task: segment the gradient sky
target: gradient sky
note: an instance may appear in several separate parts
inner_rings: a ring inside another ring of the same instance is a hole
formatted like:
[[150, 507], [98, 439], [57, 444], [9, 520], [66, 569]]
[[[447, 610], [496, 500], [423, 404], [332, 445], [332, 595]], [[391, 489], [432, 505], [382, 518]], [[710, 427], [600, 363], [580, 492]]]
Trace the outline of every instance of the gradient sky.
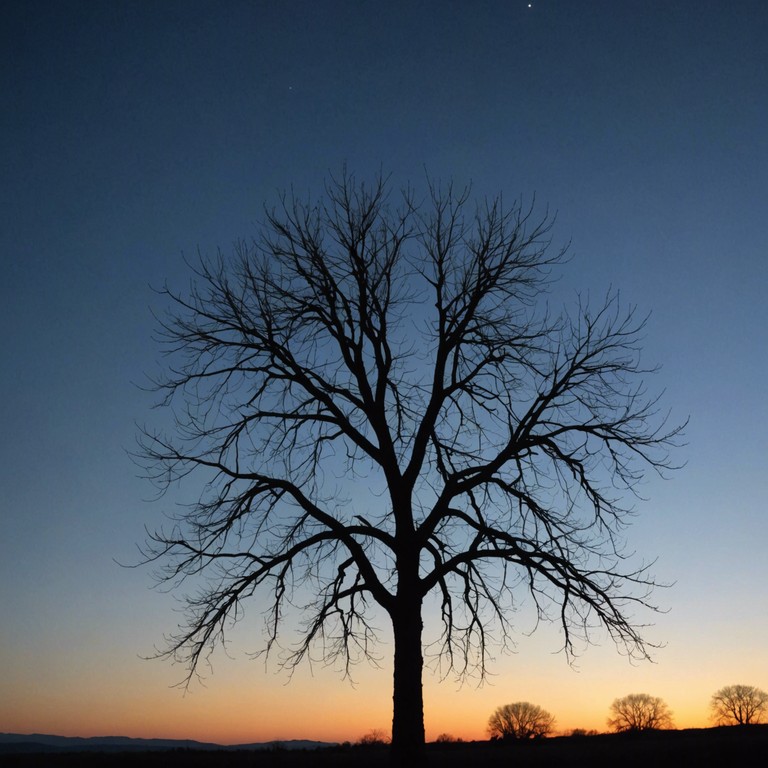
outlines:
[[0, 731], [191, 738], [225, 743], [294, 738], [352, 740], [391, 721], [391, 645], [381, 645], [381, 669], [358, 668], [354, 688], [333, 669], [301, 667], [292, 678], [247, 656], [260, 645], [255, 605], [204, 683], [179, 692], [183, 670], [146, 657], [177, 624], [173, 596], [153, 590], [149, 571], [121, 569], [114, 561], [133, 562], [145, 527], [159, 524], [163, 510], [125, 452], [133, 447], [137, 424], [162, 418], [138, 384], [159, 365], [150, 307], [160, 308], [151, 287], [188, 280], [181, 253], [210, 252], [256, 232], [263, 203], [291, 184], [300, 194], [319, 191], [325, 174], [346, 164], [363, 177], [383, 167], [397, 183], [430, 175], [472, 183], [478, 194], [531, 195], [557, 213], [556, 241], [573, 241], [561, 285], [600, 297], [610, 285], [650, 315], [644, 360], [663, 366], [654, 381], [677, 419], [691, 418], [681, 470], [666, 482], [650, 477], [627, 540], [671, 587], [655, 595], [667, 612], [649, 617], [648, 639], [664, 644], [651, 664], [632, 665], [604, 640], [568, 667], [556, 632], [545, 626], [532, 635], [523, 609], [517, 653], [498, 657], [483, 688], [425, 675], [426, 734], [483, 738], [488, 717], [499, 704], [528, 699], [555, 714], [558, 728], [603, 728], [613, 698], [642, 691], [666, 699], [680, 727], [707, 726], [709, 696], [723, 684], [746, 683], [768, 688], [768, 470], [768, 97], [768, 3], [697, 0], [563, 0], [464, 2], [315, 2], [6, 2], [0, 27], [1, 150], [0, 405]]

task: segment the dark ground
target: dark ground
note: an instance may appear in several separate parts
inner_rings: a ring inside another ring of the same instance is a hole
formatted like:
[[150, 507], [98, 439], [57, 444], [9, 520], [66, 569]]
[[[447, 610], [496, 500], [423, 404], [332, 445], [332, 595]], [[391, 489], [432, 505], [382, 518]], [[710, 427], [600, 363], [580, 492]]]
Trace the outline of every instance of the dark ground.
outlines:
[[[430, 744], [419, 766], [513, 766], [517, 768], [543, 768], [587, 766], [593, 768], [650, 768], [699, 766], [768, 765], [768, 725], [660, 732], [631, 735], [608, 735], [553, 738], [531, 743], [504, 744], [479, 742], [442, 745]], [[300, 768], [384, 768], [392, 765], [387, 748], [350, 746], [309, 751], [214, 751], [182, 750], [119, 752], [75, 752], [0, 754], [0, 765], [36, 768], [94, 768], [98, 766], [115, 766], [119, 768]]]

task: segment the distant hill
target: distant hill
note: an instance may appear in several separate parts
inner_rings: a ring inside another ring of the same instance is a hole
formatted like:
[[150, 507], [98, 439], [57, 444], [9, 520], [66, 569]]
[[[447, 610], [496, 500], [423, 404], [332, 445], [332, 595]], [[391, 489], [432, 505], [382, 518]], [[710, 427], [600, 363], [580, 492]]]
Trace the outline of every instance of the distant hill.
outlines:
[[285, 749], [294, 750], [310, 750], [336, 746], [336, 743], [330, 743], [307, 740], [297, 740], [277, 741], [230, 745], [223, 745], [192, 740], [162, 739], [146, 739], [117, 736], [95, 737], [68, 737], [46, 734], [28, 734], [0, 733], [0, 753], [43, 752], [49, 753], [54, 752], [84, 751], [107, 752], [153, 751], [187, 749], [220, 751]]

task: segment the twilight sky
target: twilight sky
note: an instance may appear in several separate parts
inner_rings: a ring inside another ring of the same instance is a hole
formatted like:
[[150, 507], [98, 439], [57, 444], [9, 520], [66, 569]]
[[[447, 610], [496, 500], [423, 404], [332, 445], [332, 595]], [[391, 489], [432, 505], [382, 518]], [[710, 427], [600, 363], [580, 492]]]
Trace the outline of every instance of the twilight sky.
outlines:
[[649, 640], [663, 643], [652, 664], [632, 665], [604, 640], [568, 667], [556, 631], [543, 626], [533, 635], [523, 608], [517, 653], [498, 657], [483, 688], [425, 675], [426, 734], [483, 738], [488, 716], [498, 704], [530, 699], [556, 715], [558, 728], [604, 728], [611, 700], [636, 691], [664, 697], [681, 727], [708, 725], [708, 697], [723, 684], [746, 683], [768, 688], [768, 470], [768, 305], [768, 6], [761, 0], [565, 0], [462, 2], [8, 2], [0, 30], [0, 251], [3, 267], [0, 282], [0, 424], [0, 731], [191, 738], [227, 743], [290, 738], [354, 740], [371, 728], [388, 729], [391, 717], [391, 646], [381, 646], [381, 670], [359, 667], [354, 687], [321, 665], [288, 675], [247, 655], [260, 647], [256, 605], [204, 681], [184, 693], [174, 687], [184, 670], [147, 657], [178, 621], [173, 596], [153, 590], [149, 571], [121, 568], [173, 500], [151, 503], [152, 491], [128, 457], [139, 424], [163, 420], [139, 386], [160, 363], [150, 308], [163, 309], [151, 287], [187, 284], [183, 254], [212, 253], [256, 232], [263, 205], [291, 184], [300, 195], [320, 192], [324, 176], [346, 164], [361, 177], [383, 168], [397, 184], [431, 175], [472, 184], [477, 194], [521, 195], [557, 212], [555, 243], [573, 242], [558, 290], [602, 296], [611, 285], [650, 316], [644, 360], [663, 366], [653, 382], [678, 421], [690, 415], [683, 469], [666, 482], [650, 477], [627, 540], [671, 587], [655, 594], [667, 613], [647, 616]]

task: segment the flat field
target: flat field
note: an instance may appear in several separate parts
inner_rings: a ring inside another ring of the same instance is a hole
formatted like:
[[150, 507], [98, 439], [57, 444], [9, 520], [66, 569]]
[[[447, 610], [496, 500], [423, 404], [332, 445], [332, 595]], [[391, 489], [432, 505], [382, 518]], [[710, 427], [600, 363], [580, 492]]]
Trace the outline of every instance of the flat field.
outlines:
[[[768, 725], [645, 733], [552, 738], [530, 743], [507, 743], [473, 742], [450, 744], [429, 744], [420, 766], [433, 768], [467, 766], [475, 767], [554, 768], [583, 766], [587, 768], [652, 768], [697, 766], [765, 765], [768, 758]], [[183, 750], [112, 752], [95, 751], [85, 752], [7, 753], [0, 755], [0, 765], [33, 768], [95, 768], [99, 766], [115, 766], [119, 768], [304, 768], [383, 768], [394, 765], [387, 748], [348, 746], [309, 751], [273, 750], [249, 751], [219, 751]]]

